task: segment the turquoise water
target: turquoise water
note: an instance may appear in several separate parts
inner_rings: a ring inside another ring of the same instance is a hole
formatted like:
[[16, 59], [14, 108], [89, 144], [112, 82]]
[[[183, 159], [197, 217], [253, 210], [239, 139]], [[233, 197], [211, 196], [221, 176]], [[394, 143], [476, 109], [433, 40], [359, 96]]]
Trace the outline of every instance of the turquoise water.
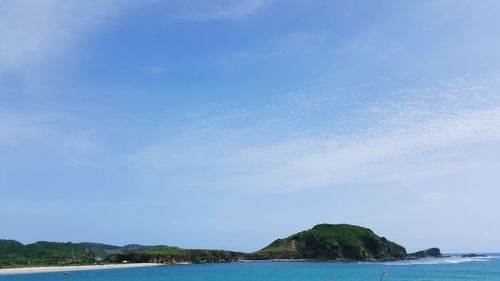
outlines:
[[129, 281], [296, 281], [369, 280], [379, 281], [381, 273], [387, 269], [389, 273], [383, 280], [417, 281], [434, 280], [446, 281], [452, 280], [500, 281], [500, 255], [491, 255], [486, 258], [465, 258], [455, 257], [443, 259], [425, 260], [402, 262], [361, 263], [298, 262], [260, 262], [221, 264], [186, 265], [106, 270], [84, 271], [77, 271], [66, 277], [61, 273], [50, 273], [19, 275], [10, 275], [0, 276], [1, 281]]

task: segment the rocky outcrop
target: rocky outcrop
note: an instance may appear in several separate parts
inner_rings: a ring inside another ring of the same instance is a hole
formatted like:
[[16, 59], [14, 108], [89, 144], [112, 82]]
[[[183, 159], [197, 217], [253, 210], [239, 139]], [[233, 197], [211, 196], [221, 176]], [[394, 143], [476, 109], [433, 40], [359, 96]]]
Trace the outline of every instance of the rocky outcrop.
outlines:
[[443, 256], [439, 248], [434, 247], [426, 250], [416, 251], [418, 252], [408, 254], [407, 258], [410, 259], [429, 258], [442, 258]]
[[469, 253], [471, 254], [466, 254], [462, 255], [462, 258], [469, 258], [484, 257], [488, 257], [485, 255], [479, 254]]

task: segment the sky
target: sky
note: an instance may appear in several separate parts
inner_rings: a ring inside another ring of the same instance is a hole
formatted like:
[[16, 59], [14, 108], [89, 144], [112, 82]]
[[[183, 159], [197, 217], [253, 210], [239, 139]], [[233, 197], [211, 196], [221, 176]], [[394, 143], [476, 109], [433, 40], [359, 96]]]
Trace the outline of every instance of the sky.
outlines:
[[220, 0], [111, 1], [0, 0], [0, 237], [28, 243], [40, 240], [57, 241], [93, 241], [121, 245], [132, 243], [173, 245], [188, 248], [206, 248], [255, 251], [275, 240], [322, 223], [347, 223], [365, 226], [413, 251], [436, 246], [447, 252], [500, 252], [500, 203], [500, 35], [500, 1], [390, 1]]

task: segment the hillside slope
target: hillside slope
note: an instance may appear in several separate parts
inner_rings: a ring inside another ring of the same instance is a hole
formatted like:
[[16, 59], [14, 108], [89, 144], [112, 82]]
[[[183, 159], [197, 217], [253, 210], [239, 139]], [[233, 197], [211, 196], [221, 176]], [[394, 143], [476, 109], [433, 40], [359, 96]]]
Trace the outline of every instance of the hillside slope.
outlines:
[[143, 250], [129, 253], [115, 254], [109, 255], [106, 259], [108, 262], [119, 263], [124, 261], [138, 263], [146, 262], [147, 263], [161, 263], [165, 264], [186, 263], [213, 263], [232, 262], [247, 259], [249, 255], [245, 253], [221, 250], [190, 249], [152, 249], [148, 250]]
[[229, 262], [241, 260], [301, 259], [314, 260], [327, 260], [348, 261], [361, 260], [365, 261], [414, 259], [424, 257], [441, 257], [440, 251], [436, 248], [407, 255], [405, 248], [397, 244], [377, 235], [368, 228], [346, 224], [319, 224], [308, 230], [297, 233], [286, 238], [278, 239], [266, 247], [254, 253], [248, 253], [220, 250], [181, 249], [164, 245], [146, 246], [131, 244], [122, 247], [96, 243], [60, 243], [43, 241], [25, 245], [13, 240], [0, 240], [0, 267], [33, 266], [71, 264], [87, 264], [102, 261], [114, 263], [119, 262], [148, 262], [172, 264], [181, 263], [208, 263]]
[[152, 246], [146, 246], [134, 244], [121, 247], [105, 244], [84, 242], [82, 243], [73, 243], [69, 242], [65, 243], [51, 242], [41, 241], [26, 245], [14, 240], [4, 240], [0, 239], [0, 268], [5, 267], [33, 266], [56, 265], [69, 265], [88, 264], [103, 260], [106, 257], [111, 254], [122, 254], [145, 250], [162, 249], [175, 249], [177, 248], [164, 245]]
[[297, 233], [287, 238], [277, 239], [268, 246], [252, 254], [253, 258], [260, 259], [303, 259], [326, 260], [390, 260], [405, 259], [407, 255], [405, 248], [395, 243], [388, 240], [384, 237], [379, 237], [369, 229], [363, 227], [345, 224], [319, 224], [309, 230]]
[[42, 241], [31, 244], [25, 245], [14, 240], [0, 240], [0, 267], [12, 267], [29, 265], [32, 266], [67, 264], [88, 264], [95, 260], [95, 254], [87, 248], [85, 246], [71, 243], [66, 243], [48, 242]]

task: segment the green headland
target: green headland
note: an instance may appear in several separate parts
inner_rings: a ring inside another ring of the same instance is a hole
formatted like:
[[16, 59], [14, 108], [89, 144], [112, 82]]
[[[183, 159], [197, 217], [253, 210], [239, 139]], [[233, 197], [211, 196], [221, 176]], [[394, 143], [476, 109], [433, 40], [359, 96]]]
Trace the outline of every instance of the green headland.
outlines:
[[285, 238], [278, 239], [262, 249], [252, 253], [221, 250], [185, 249], [163, 245], [154, 246], [128, 245], [122, 247], [96, 243], [75, 243], [39, 242], [25, 245], [13, 240], [0, 240], [0, 268], [31, 266], [71, 265], [79, 265], [101, 263], [135, 263], [144, 262], [168, 264], [189, 263], [210, 263], [261, 260], [317, 260], [340, 261], [373, 261], [409, 259], [422, 257], [422, 253], [431, 253], [427, 256], [437, 257], [441, 256], [439, 249], [420, 253], [419, 255], [407, 254], [406, 249], [400, 245], [376, 234], [368, 228], [345, 224], [319, 224], [308, 230], [297, 233]]

